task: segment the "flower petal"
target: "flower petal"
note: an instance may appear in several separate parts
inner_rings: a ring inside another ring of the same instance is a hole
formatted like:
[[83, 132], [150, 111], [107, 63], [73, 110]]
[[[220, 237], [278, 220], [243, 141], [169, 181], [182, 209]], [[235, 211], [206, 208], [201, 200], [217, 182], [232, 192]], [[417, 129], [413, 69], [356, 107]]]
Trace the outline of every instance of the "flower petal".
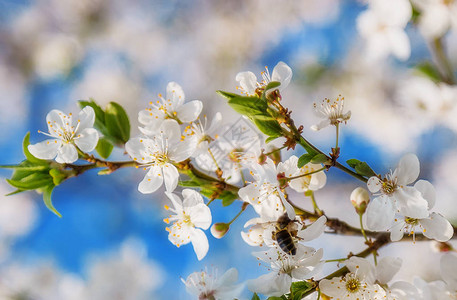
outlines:
[[178, 117], [181, 121], [186, 123], [191, 122], [196, 120], [200, 114], [202, 110], [203, 106], [202, 102], [198, 100], [193, 100], [177, 108], [176, 112]]
[[390, 238], [393, 242], [399, 241], [403, 238], [404, 234], [404, 228], [405, 224], [404, 219], [398, 219], [396, 218], [394, 222], [394, 224], [389, 230], [391, 231]]
[[392, 224], [394, 220], [395, 212], [392, 201], [388, 196], [383, 195], [375, 198], [368, 204], [366, 214], [366, 224], [367, 229], [375, 231], [382, 231], [388, 229]]
[[240, 84], [241, 88], [249, 95], [251, 95], [255, 94], [255, 91], [257, 87], [257, 78], [255, 74], [249, 71], [245, 72], [241, 72], [236, 75], [236, 79]]
[[292, 69], [285, 63], [281, 61], [274, 67], [272, 74], [271, 80], [274, 81], [278, 81], [282, 84], [279, 87], [280, 90], [282, 90], [288, 86], [291, 80], [292, 76]]
[[379, 191], [380, 190], [382, 186], [382, 182], [378, 177], [374, 176], [372, 177], [370, 177], [367, 183], [367, 186], [371, 193], [375, 193]]
[[278, 193], [282, 203], [286, 211], [289, 218], [289, 219], [294, 220], [296, 216], [296, 215], [295, 211], [293, 207], [285, 198], [284, 194], [278, 189]]
[[190, 237], [193, 247], [198, 259], [199, 260], [203, 259], [206, 255], [209, 249], [209, 244], [207, 238], [205, 234], [202, 230], [198, 229], [196, 229], [191, 232]]
[[[441, 242], [445, 242], [449, 240], [453, 236], [454, 232], [453, 228], [449, 221], [445, 218], [439, 214], [435, 212], [431, 213], [429, 218], [419, 220], [419, 222], [424, 229], [423, 234], [430, 239], [434, 239]], [[456, 287], [457, 289], [457, 284]]]
[[28, 148], [29, 152], [34, 156], [41, 159], [52, 159], [56, 157], [59, 147], [61, 147], [62, 141], [53, 139], [49, 139], [33, 145], [29, 145]]
[[196, 227], [202, 228], [204, 230], [208, 229], [210, 227], [212, 220], [211, 212], [208, 206], [204, 204], [200, 204], [189, 208], [187, 208], [186, 212], [190, 215], [191, 221], [195, 226]]
[[141, 193], [146, 194], [155, 192], [162, 184], [163, 182], [163, 177], [161, 167], [157, 166], [152, 166], [144, 178], [139, 184], [138, 189]]
[[420, 170], [420, 163], [417, 156], [414, 154], [410, 153], [403, 156], [400, 161], [397, 168], [394, 172], [394, 176], [396, 176], [398, 181], [398, 185], [406, 185], [413, 182], [418, 178]]
[[182, 191], [183, 201], [183, 206], [186, 207], [190, 207], [195, 206], [199, 204], [204, 204], [203, 198], [202, 198], [201, 194], [194, 190], [190, 189], [185, 189]]
[[75, 144], [79, 147], [78, 148], [84, 152], [90, 152], [94, 150], [97, 145], [99, 137], [98, 131], [96, 129], [92, 128], [87, 128], [82, 131], [82, 132], [78, 134], [78, 137], [74, 139]]
[[415, 183], [414, 188], [415, 188], [421, 193], [423, 198], [428, 202], [428, 207], [429, 211], [434, 205], [436, 200], [436, 192], [434, 186], [428, 181], [424, 180], [420, 180]]
[[172, 103], [172, 110], [174, 111], [185, 102], [185, 96], [183, 90], [181, 86], [175, 82], [169, 82], [167, 86], [167, 99], [170, 99]]
[[423, 198], [421, 193], [413, 187], [406, 186], [396, 190], [393, 195], [396, 201], [397, 206], [400, 212], [404, 215], [410, 217], [419, 219], [428, 217], [429, 214], [428, 209], [428, 202]]
[[319, 283], [319, 289], [326, 295], [330, 297], [339, 298], [341, 298], [346, 290], [343, 279], [342, 281], [340, 277], [335, 277], [330, 280], [324, 279], [322, 279]]
[[443, 279], [447, 284], [450, 289], [451, 290], [456, 291], [457, 289], [457, 256], [453, 253], [447, 253], [442, 256], [442, 257], [440, 261], [441, 273]]
[[65, 122], [64, 121], [63, 117], [66, 116], [64, 113], [59, 110], [54, 109], [49, 112], [46, 117], [47, 127], [48, 125], [48, 130], [50, 134], [58, 138], [58, 133], [57, 135], [56, 130], [61, 128], [63, 127]]
[[379, 260], [377, 265], [376, 268], [376, 279], [382, 284], [387, 284], [399, 270], [403, 261], [399, 258], [389, 257], [384, 257]]
[[178, 143], [181, 139], [181, 131], [179, 125], [177, 121], [170, 119], [166, 119], [168, 120], [164, 120], [159, 129], [159, 132], [164, 135], [163, 136], [164, 139], [168, 140], [169, 145]]
[[95, 120], [95, 114], [94, 109], [90, 106], [85, 106], [79, 113], [78, 118], [79, 124], [78, 129], [78, 133], [88, 128], [92, 128], [94, 124]]
[[166, 163], [162, 168], [163, 172], [163, 178], [165, 185], [166, 191], [169, 192], [173, 192], [176, 188], [178, 183], [179, 177], [179, 173], [176, 167], [170, 163]]
[[197, 144], [197, 140], [193, 137], [187, 137], [183, 140], [185, 141], [180, 141], [176, 144], [172, 145], [173, 146], [169, 148], [169, 156], [172, 161], [176, 162], [180, 162], [185, 160], [188, 158], [195, 152]]
[[62, 146], [58, 149], [57, 153], [56, 162], [61, 163], [72, 163], [78, 160], [78, 154], [76, 148], [73, 144], [67, 143], [62, 143]]
[[352, 256], [350, 259], [345, 262], [345, 264], [347, 267], [352, 273], [356, 273], [358, 277], [360, 277], [364, 279], [370, 283], [374, 283], [375, 280], [374, 275], [374, 268], [373, 266], [367, 259], [355, 256]]
[[326, 216], [322, 216], [319, 218], [305, 229], [300, 231], [297, 235], [297, 236], [301, 238], [302, 241], [310, 241], [315, 239], [321, 235], [324, 232], [327, 220]]
[[317, 131], [326, 127], [330, 125], [331, 123], [330, 119], [326, 118], [328, 119], [325, 119], [319, 123], [315, 125], [312, 125], [311, 128], [313, 131]]

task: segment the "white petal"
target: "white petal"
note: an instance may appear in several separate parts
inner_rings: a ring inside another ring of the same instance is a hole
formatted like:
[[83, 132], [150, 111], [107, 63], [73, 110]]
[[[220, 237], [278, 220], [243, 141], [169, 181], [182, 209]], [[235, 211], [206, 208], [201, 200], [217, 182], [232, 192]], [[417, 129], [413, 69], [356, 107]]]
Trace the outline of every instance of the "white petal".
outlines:
[[74, 141], [78, 148], [84, 152], [90, 152], [94, 150], [97, 145], [99, 137], [98, 131], [96, 129], [92, 128], [86, 128], [81, 132], [79, 133], [77, 139], [76, 137]]
[[417, 293], [417, 288], [413, 285], [410, 283], [403, 281], [397, 281], [390, 285], [391, 295], [394, 297], [388, 297], [388, 299], [397, 299], [395, 298], [396, 296], [398, 300], [417, 299], [418, 299]]
[[144, 125], [148, 127], [152, 131], [158, 131], [158, 129], [165, 118], [165, 115], [162, 110], [160, 110], [152, 109], [151, 111], [147, 110], [144, 109], [139, 112], [138, 117], [139, 122]]
[[441, 270], [441, 274], [443, 279], [448, 285], [449, 289], [453, 291], [457, 291], [457, 255], [453, 253], [447, 253], [442, 256], [442, 257], [440, 261]]
[[211, 124], [207, 130], [207, 134], [213, 134], [214, 131], [218, 129], [221, 124], [222, 120], [222, 114], [219, 112], [217, 112], [214, 116], [212, 120]]
[[326, 174], [323, 172], [325, 171], [322, 171], [311, 175], [311, 179], [309, 183], [308, 189], [314, 191], [316, 191], [324, 187], [326, 183], [326, 178], [327, 180]]
[[311, 129], [315, 131], [317, 131], [326, 127], [330, 125], [331, 122], [330, 119], [327, 118], [316, 125], [311, 126]]
[[430, 239], [434, 239], [441, 242], [445, 242], [449, 240], [453, 236], [454, 232], [452, 225], [450, 224], [448, 220], [439, 214], [435, 213], [431, 213], [429, 218], [419, 220], [420, 224], [424, 229], [423, 234]]
[[355, 256], [352, 256], [350, 259], [345, 262], [345, 264], [352, 273], [356, 273], [359, 277], [363, 278], [367, 281], [371, 283], [375, 282], [374, 273], [374, 268], [373, 266], [367, 259]]
[[157, 166], [152, 166], [144, 178], [139, 184], [138, 189], [141, 193], [146, 194], [155, 192], [162, 184], [163, 182], [163, 177], [161, 167]]
[[392, 54], [396, 56], [399, 60], [406, 60], [410, 57], [411, 51], [409, 39], [406, 33], [400, 28], [392, 28], [386, 33], [386, 37], [390, 46]]
[[326, 295], [330, 297], [339, 298], [343, 296], [346, 289], [343, 282], [340, 277], [336, 277], [330, 280], [324, 279], [320, 280], [319, 286], [320, 290]]
[[163, 178], [165, 185], [166, 191], [169, 192], [173, 192], [177, 186], [179, 178], [179, 173], [176, 167], [170, 163], [166, 163], [162, 168], [163, 172]]
[[182, 200], [176, 195], [173, 193], [167, 192], [165, 191], [166, 196], [169, 198], [172, 203], [173, 206], [177, 213], [178, 214], [182, 212], [183, 210]]
[[193, 247], [198, 259], [199, 260], [203, 259], [206, 255], [209, 249], [209, 244], [207, 238], [205, 234], [202, 230], [198, 229], [196, 229], [191, 232], [191, 240]]
[[305, 229], [299, 232], [297, 235], [299, 237], [304, 241], [310, 241], [317, 238], [324, 232], [327, 220], [326, 216], [322, 216], [319, 218]]
[[202, 198], [201, 194], [194, 190], [190, 189], [185, 189], [182, 191], [183, 201], [183, 206], [186, 207], [190, 207], [195, 206], [199, 204], [204, 204], [203, 198]]
[[367, 183], [367, 186], [370, 192], [374, 193], [378, 192], [381, 188], [382, 186], [382, 182], [378, 177], [374, 176], [372, 177], [370, 177]]
[[236, 75], [236, 81], [239, 81], [241, 87], [247, 94], [251, 95], [255, 94], [255, 91], [257, 87], [257, 78], [255, 74], [249, 71], [245, 72], [241, 72]]
[[204, 230], [208, 229], [210, 227], [212, 220], [211, 212], [208, 206], [204, 204], [200, 204], [195, 206], [188, 208], [187, 207], [186, 214], [188, 210], [189, 216], [190, 214], [191, 221], [195, 226], [196, 227], [202, 228]]
[[90, 106], [85, 106], [79, 113], [78, 118], [79, 122], [78, 133], [88, 128], [92, 128], [94, 124], [95, 118], [95, 114], [94, 109]]
[[60, 163], [72, 163], [78, 160], [78, 154], [76, 148], [73, 144], [67, 143], [62, 143], [62, 146], [58, 149], [57, 154], [56, 161]]
[[183, 122], [188, 123], [196, 120], [200, 114], [202, 110], [203, 106], [202, 102], [198, 100], [193, 100], [181, 106], [176, 110], [178, 118]]
[[181, 139], [181, 131], [178, 122], [172, 119], [166, 119], [168, 120], [164, 120], [159, 129], [159, 132], [164, 135], [162, 136], [166, 139], [167, 139], [169, 144], [174, 144], [178, 143]]
[[231, 268], [228, 270], [217, 280], [218, 282], [221, 286], [226, 285], [230, 285], [235, 283], [238, 279], [238, 272], [236, 268]]
[[386, 196], [380, 196], [375, 198], [368, 204], [366, 214], [366, 224], [367, 229], [375, 231], [382, 231], [388, 229], [392, 224], [394, 220], [395, 212], [392, 202], [390, 198]]
[[376, 267], [376, 279], [382, 284], [387, 284], [399, 270], [403, 261], [399, 258], [389, 257], [383, 257], [378, 261], [378, 265]]
[[279, 87], [280, 90], [282, 90], [288, 86], [291, 80], [292, 76], [292, 70], [288, 65], [281, 61], [274, 68], [272, 74], [271, 80], [274, 81], [278, 81], [282, 84]]
[[296, 216], [296, 215], [295, 211], [293, 207], [285, 198], [284, 194], [280, 191], [278, 189], [278, 193], [282, 203], [283, 204], [289, 218], [289, 219], [294, 220]]
[[48, 126], [48, 130], [50, 134], [51, 134], [57, 137], [57, 135], [54, 135], [54, 130], [56, 130], [63, 127], [65, 122], [63, 118], [65, 116], [66, 116], [64, 113], [59, 110], [52, 110], [47, 114], [46, 119], [46, 121]]
[[170, 159], [174, 162], [180, 162], [185, 160], [191, 156], [195, 151], [196, 150], [197, 142], [195, 138], [193, 137], [186, 137], [184, 141], [180, 141], [172, 146], [169, 150], [169, 155]]
[[404, 234], [404, 226], [406, 225], [403, 219], [395, 219], [394, 224], [390, 229], [391, 232], [390, 237], [391, 241], [395, 242], [398, 241], [399, 241], [403, 238]]
[[400, 161], [393, 175], [397, 177], [398, 185], [406, 185], [415, 181], [419, 175], [420, 169], [420, 164], [418, 159], [415, 154], [410, 153], [403, 156]]
[[398, 189], [394, 192], [393, 197], [395, 198], [397, 206], [401, 213], [406, 216], [414, 218], [425, 218], [429, 216], [428, 207], [428, 203], [422, 196], [420, 192], [413, 187], [406, 186]]
[[148, 156], [144, 157], [145, 146], [144, 141], [146, 139], [140, 138], [132, 138], [125, 144], [125, 148], [130, 157], [136, 161], [140, 162], [150, 162], [149, 158], [147, 161], [141, 158], [148, 158], [146, 157]]
[[57, 156], [57, 152], [62, 143], [60, 140], [49, 139], [33, 145], [29, 145], [28, 148], [29, 152], [34, 156], [41, 159], [52, 159]]
[[184, 103], [185, 99], [185, 96], [183, 90], [181, 86], [175, 82], [169, 82], [167, 86], [167, 98], [171, 100], [172, 104], [172, 109], [175, 110]]
[[434, 205], [436, 200], [436, 192], [434, 186], [428, 181], [424, 180], [420, 180], [415, 183], [414, 188], [415, 188], [421, 193], [423, 198], [428, 202], [428, 207], [429, 211]]

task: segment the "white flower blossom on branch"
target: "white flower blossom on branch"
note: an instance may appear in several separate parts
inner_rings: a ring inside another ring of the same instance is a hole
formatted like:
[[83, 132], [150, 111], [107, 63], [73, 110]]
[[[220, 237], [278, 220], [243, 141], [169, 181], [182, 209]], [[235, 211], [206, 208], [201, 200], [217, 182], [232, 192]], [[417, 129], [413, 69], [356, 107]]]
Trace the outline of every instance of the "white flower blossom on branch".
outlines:
[[349, 119], [351, 115], [351, 111], [344, 113], [344, 97], [339, 96], [336, 100], [332, 101], [326, 98], [320, 104], [314, 103], [313, 107], [315, 115], [323, 119], [319, 124], [311, 126], [311, 129], [317, 131], [330, 125], [334, 125], [335, 126], [340, 123], [346, 123]]
[[78, 158], [77, 146], [82, 152], [89, 152], [95, 149], [98, 142], [99, 136], [98, 131], [92, 128], [95, 120], [95, 114], [92, 107], [87, 106], [80, 111], [77, 118], [73, 118], [72, 114], [67, 115], [58, 110], [53, 110], [48, 113], [46, 119], [49, 133], [39, 132], [52, 138], [27, 147], [30, 153], [36, 157], [42, 159], [51, 159], [55, 158], [58, 163], [74, 163]]

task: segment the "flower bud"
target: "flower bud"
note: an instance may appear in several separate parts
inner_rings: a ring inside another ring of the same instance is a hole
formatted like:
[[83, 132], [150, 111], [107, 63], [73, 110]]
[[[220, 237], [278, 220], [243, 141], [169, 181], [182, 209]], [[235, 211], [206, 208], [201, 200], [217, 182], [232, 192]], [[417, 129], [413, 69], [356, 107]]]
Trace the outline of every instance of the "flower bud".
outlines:
[[432, 250], [434, 250], [436, 252], [449, 252], [454, 250], [454, 249], [451, 244], [450, 244], [447, 242], [434, 242], [430, 245], [432, 245]]
[[210, 228], [211, 233], [214, 237], [219, 239], [223, 237], [228, 231], [230, 227], [230, 225], [226, 223], [215, 223], [211, 226], [211, 230]]
[[370, 200], [368, 191], [364, 188], [360, 187], [356, 187], [358, 188], [354, 189], [350, 196], [351, 202], [355, 209], [358, 214], [362, 214], [365, 213], [366, 207]]

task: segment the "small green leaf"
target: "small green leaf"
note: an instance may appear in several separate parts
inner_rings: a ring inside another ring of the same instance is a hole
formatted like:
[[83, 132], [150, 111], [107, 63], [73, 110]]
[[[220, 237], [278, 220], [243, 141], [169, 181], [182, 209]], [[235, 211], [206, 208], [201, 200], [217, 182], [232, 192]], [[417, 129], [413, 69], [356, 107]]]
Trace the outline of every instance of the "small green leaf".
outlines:
[[33, 173], [19, 180], [6, 179], [7, 182], [14, 187], [24, 190], [31, 190], [40, 188], [48, 185], [53, 183], [53, 179], [52, 178], [49, 174], [43, 173]]
[[47, 166], [41, 165], [35, 165], [27, 164], [29, 165], [20, 164], [18, 165], [0, 165], [0, 168], [15, 169], [13, 170], [23, 171], [27, 171], [31, 172], [42, 171], [49, 169]]
[[199, 182], [196, 180], [187, 180], [185, 181], [179, 181], [179, 185], [183, 187], [199, 187], [201, 186], [200, 182]]
[[266, 145], [267, 144], [272, 141], [278, 138], [279, 137], [271, 136], [273, 137], [268, 137], [265, 141]]
[[260, 300], [260, 297], [255, 293], [254, 293], [251, 299], [252, 300]]
[[30, 144], [29, 137], [30, 139], [30, 131], [29, 133], [28, 131], [23, 140], [23, 151], [25, 156], [28, 161], [34, 164], [43, 165], [49, 164], [50, 163], [46, 160], [44, 160], [37, 158], [30, 153], [28, 149], [28, 147]]
[[345, 162], [352, 168], [355, 169], [356, 166], [360, 163], [362, 162], [356, 159], [350, 159]]
[[222, 204], [224, 207], [227, 206], [231, 205], [237, 198], [238, 200], [238, 195], [234, 193], [227, 191], [223, 191], [219, 197], [218, 198], [222, 200]]
[[62, 216], [53, 206], [51, 197], [53, 190], [55, 186], [53, 185], [48, 185], [43, 191], [43, 199], [45, 204], [47, 208], [57, 215], [57, 216], [61, 218]]
[[318, 154], [312, 157], [311, 162], [314, 163], [318, 164], [319, 163], [323, 163], [328, 160], [327, 159], [326, 155], [325, 155], [321, 153], [319, 154]]
[[268, 300], [287, 300], [287, 297], [284, 295], [280, 297], [272, 296], [267, 299]]
[[231, 100], [231, 99], [236, 97], [239, 96], [239, 95], [232, 93], [219, 90], [218, 90], [215, 92], [229, 100]]
[[307, 153], [313, 157], [319, 153], [315, 150], [309, 145], [302, 140], [300, 142], [299, 140], [299, 144], [307, 151]]
[[228, 103], [235, 111], [243, 115], [254, 118], [255, 115], [258, 118], [263, 115], [265, 116], [269, 116], [266, 111], [267, 107], [267, 103], [260, 100], [259, 98], [255, 97], [236, 96], [236, 97], [229, 99]]
[[376, 176], [376, 174], [369, 165], [365, 162], [360, 161], [356, 159], [350, 159], [345, 162], [352, 168], [360, 175], [368, 177]]
[[201, 189], [200, 194], [201, 194], [206, 197], [209, 198], [213, 195], [214, 191], [210, 189]]
[[435, 82], [440, 82], [441, 80], [441, 76], [439, 70], [430, 62], [422, 62], [415, 67], [417, 71], [421, 74], [426, 76], [427, 77], [431, 80]]
[[254, 120], [255, 125], [257, 126], [260, 131], [268, 136], [273, 137], [278, 137], [282, 136], [282, 129], [278, 122], [275, 120], [268, 121]]
[[298, 159], [297, 166], [298, 168], [302, 168], [305, 165], [310, 162], [313, 157], [313, 156], [307, 153], [305, 153]]
[[17, 189], [16, 190], [5, 195], [5, 196], [9, 196], [20, 193], [25, 191], [26, 190]]
[[115, 139], [117, 143], [121, 144], [125, 144], [129, 140], [130, 136], [130, 124], [128, 116], [122, 106], [114, 102], [110, 102], [107, 106], [105, 110], [105, 123], [109, 136]]
[[293, 282], [291, 286], [291, 292], [294, 294], [300, 293], [302, 294], [308, 291], [314, 287], [314, 285], [308, 282], [304, 281], [300, 281], [296, 282]]
[[97, 153], [104, 159], [108, 158], [110, 155], [114, 147], [106, 138], [100, 138], [95, 149], [96, 149]]
[[53, 184], [56, 186], [60, 184], [62, 182], [67, 178], [67, 174], [66, 173], [62, 173], [60, 170], [56, 169], [51, 169], [49, 172], [53, 180]]
[[261, 99], [266, 102], [267, 100], [266, 98], [269, 93], [272, 93], [268, 91], [277, 88], [279, 85], [280, 87], [280, 82], [276, 81], [271, 81], [273, 82], [268, 83], [265, 87], [262, 94]]

